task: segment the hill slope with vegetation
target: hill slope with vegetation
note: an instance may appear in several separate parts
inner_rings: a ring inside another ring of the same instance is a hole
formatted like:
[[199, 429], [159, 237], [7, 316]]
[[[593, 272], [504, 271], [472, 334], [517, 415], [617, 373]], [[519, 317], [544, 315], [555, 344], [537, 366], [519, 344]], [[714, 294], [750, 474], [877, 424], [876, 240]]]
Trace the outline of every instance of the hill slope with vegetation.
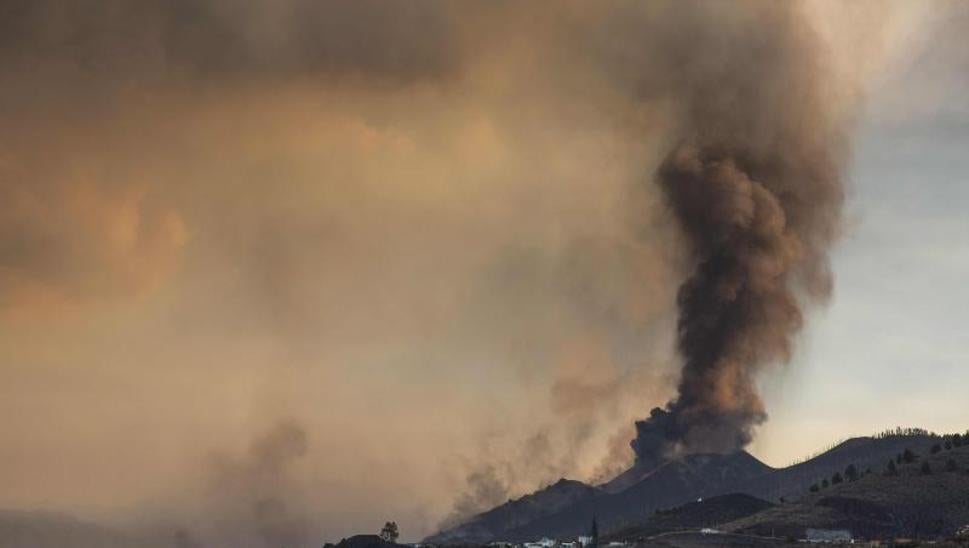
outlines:
[[921, 537], [934, 538], [949, 536], [969, 522], [969, 445], [954, 446], [950, 441], [946, 450], [942, 442], [921, 453], [905, 449], [877, 470], [855, 476], [850, 472], [838, 473], [825, 483], [826, 487], [814, 486], [806, 496], [735, 521], [725, 526], [729, 531], [752, 534], [803, 537], [807, 528], [846, 529], [859, 538]]
[[837, 474], [843, 481], [848, 474], [853, 480], [883, 468], [907, 451], [925, 455], [936, 445], [941, 452], [944, 442], [953, 447], [953, 440], [962, 438], [945, 438], [921, 429], [896, 429], [874, 436], [849, 439], [813, 457], [784, 468], [771, 468], [744, 451], [728, 455], [692, 455], [668, 461], [651, 470], [634, 467], [616, 478], [624, 481], [608, 482], [598, 489], [578, 482], [563, 481], [546, 489], [497, 507], [429, 538], [424, 542], [441, 543], [533, 540], [544, 536], [570, 538], [586, 532], [593, 516], [597, 517], [601, 531], [606, 534], [640, 526], [647, 527], [654, 512], [681, 506], [697, 499], [735, 493], [740, 493], [775, 503], [794, 500], [811, 494], [811, 488], [820, 491], [823, 485], [832, 483]]
[[682, 530], [717, 529], [724, 524], [755, 514], [775, 506], [771, 503], [748, 495], [736, 493], [734, 494], [722, 495], [696, 501], [668, 510], [657, 511], [642, 523], [605, 536], [603, 540], [610, 541], [641, 541], [660, 534]]

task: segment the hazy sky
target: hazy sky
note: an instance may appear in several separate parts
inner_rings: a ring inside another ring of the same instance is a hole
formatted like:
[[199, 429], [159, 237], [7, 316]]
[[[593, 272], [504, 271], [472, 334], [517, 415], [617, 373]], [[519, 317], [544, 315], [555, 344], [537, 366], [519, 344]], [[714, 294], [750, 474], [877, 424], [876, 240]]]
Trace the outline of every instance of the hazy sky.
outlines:
[[[680, 239], [650, 177], [679, 130], [670, 53], [687, 30], [706, 30], [716, 39], [754, 27], [768, 2], [712, 3], [680, 13], [668, 3], [563, 4], [561, 11], [501, 2], [486, 5], [415, 2], [387, 15], [379, 2], [251, 2], [241, 9], [233, 0], [101, 2], [97, 9], [51, 0], [4, 3], [0, 39], [0, 430], [0, 507], [54, 509], [167, 531], [182, 527], [225, 544], [261, 539], [337, 538], [397, 519], [407, 540], [432, 532], [443, 520], [534, 489], [563, 475], [594, 482], [631, 462], [632, 421], [669, 399], [676, 377], [674, 294], [686, 264]], [[832, 109], [857, 122], [844, 233], [832, 256], [836, 287], [829, 305], [811, 310], [794, 359], [761, 379], [769, 415], [750, 450], [770, 464], [781, 465], [845, 437], [900, 425], [952, 431], [969, 429], [966, 325], [969, 205], [969, 53], [967, 11], [960, 3], [883, 4], [820, 2], [805, 5], [830, 47]]]
[[929, 15], [934, 30], [929, 36], [907, 42], [912, 48], [872, 86], [862, 125], [857, 135], [848, 207], [848, 230], [832, 256], [837, 283], [831, 306], [815, 314], [796, 361], [776, 382], [777, 391], [767, 392], [772, 419], [754, 445], [755, 453], [774, 465], [783, 464], [848, 435], [878, 430], [892, 425], [919, 426], [940, 431], [962, 431], [969, 428], [969, 409], [963, 388], [969, 383], [967, 324], [964, 314], [969, 302], [964, 280], [969, 279], [969, 155], [969, 50], [964, 31], [969, 21], [965, 12]]

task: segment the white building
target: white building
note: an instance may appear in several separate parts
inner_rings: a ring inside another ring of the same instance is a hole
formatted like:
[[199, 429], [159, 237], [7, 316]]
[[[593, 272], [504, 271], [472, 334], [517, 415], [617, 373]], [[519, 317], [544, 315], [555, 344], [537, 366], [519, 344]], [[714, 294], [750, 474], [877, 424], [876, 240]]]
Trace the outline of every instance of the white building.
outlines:
[[819, 542], [823, 543], [840, 542], [852, 542], [852, 536], [850, 531], [841, 529], [820, 529], [808, 528], [806, 531], [806, 539], [810, 542]]

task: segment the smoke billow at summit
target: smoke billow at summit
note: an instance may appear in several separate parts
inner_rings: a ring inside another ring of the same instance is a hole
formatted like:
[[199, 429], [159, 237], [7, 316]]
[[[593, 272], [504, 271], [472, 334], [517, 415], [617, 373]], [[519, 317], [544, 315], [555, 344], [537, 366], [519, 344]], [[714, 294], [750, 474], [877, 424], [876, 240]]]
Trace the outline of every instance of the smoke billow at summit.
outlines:
[[[745, 29], [734, 32], [721, 64], [705, 66], [685, 79], [682, 139], [660, 164], [655, 178], [689, 248], [691, 270], [678, 291], [677, 347], [683, 363], [675, 397], [663, 408], [655, 408], [648, 419], [637, 422], [637, 438], [631, 443], [639, 460], [654, 461], [665, 456], [694, 452], [723, 452], [741, 449], [751, 441], [754, 428], [768, 418], [756, 385], [757, 375], [767, 366], [790, 360], [796, 334], [804, 323], [804, 306], [827, 299], [833, 286], [826, 252], [838, 233], [843, 199], [842, 173], [847, 155], [847, 121], [835, 115], [822, 93], [833, 75], [827, 72], [819, 44], [792, 4], [769, 6]], [[690, 73], [690, 61], [681, 69]]]

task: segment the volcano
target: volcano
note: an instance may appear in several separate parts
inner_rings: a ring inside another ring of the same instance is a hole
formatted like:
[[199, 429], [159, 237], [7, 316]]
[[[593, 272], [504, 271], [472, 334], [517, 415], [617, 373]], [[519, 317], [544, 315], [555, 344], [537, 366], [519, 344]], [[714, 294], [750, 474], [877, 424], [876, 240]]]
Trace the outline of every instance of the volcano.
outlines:
[[852, 438], [808, 460], [783, 468], [770, 467], [744, 450], [725, 454], [692, 454], [654, 464], [639, 459], [629, 468], [609, 481], [595, 486], [564, 479], [533, 493], [508, 502], [471, 518], [461, 524], [436, 533], [422, 542], [434, 544], [468, 544], [498, 541], [521, 542], [545, 537], [572, 538], [585, 534], [589, 523], [595, 516], [603, 535], [643, 524], [657, 511], [672, 508], [701, 499], [734, 493], [746, 494], [767, 501], [778, 501], [782, 498], [795, 498], [805, 494], [812, 483], [854, 464], [859, 469], [882, 466], [885, 462], [908, 447], [922, 453], [941, 440], [933, 435], [901, 436]]

